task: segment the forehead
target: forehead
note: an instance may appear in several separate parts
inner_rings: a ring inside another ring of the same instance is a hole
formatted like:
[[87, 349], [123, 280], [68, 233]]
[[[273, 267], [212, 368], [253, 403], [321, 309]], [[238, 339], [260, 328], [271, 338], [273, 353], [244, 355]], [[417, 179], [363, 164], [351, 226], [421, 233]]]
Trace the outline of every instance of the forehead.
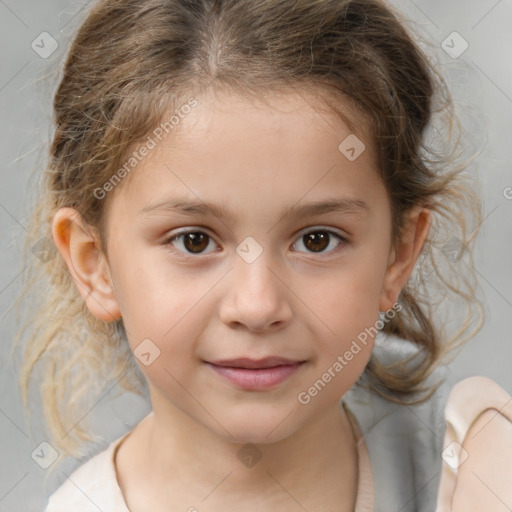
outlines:
[[[347, 194], [356, 192], [357, 182], [369, 188], [378, 178], [373, 145], [366, 120], [349, 101], [337, 101], [336, 107], [342, 114], [342, 119], [317, 95], [309, 91], [292, 92], [272, 94], [261, 100], [230, 94], [212, 94], [194, 97], [195, 104], [161, 140], [155, 140], [154, 148], [145, 156], [115, 192], [128, 199], [132, 205], [144, 208], [158, 196], [174, 192], [181, 197], [184, 192], [197, 199], [206, 196], [222, 201], [237, 202], [236, 194], [262, 194], [267, 200], [273, 197], [282, 201], [298, 201], [304, 196], [327, 190], [342, 177]], [[361, 153], [356, 160], [350, 160], [354, 155], [351, 149]], [[249, 203], [242, 201], [248, 208]]]
[[274, 134], [286, 131], [283, 135], [288, 135], [287, 139], [311, 138], [315, 131], [331, 132], [336, 131], [339, 136], [345, 134], [355, 134], [366, 141], [368, 146], [373, 146], [370, 136], [370, 123], [365, 114], [356, 106], [354, 101], [347, 97], [335, 96], [329, 90], [311, 86], [308, 88], [273, 91], [257, 97], [254, 92], [249, 96], [210, 89], [206, 94], [196, 97], [197, 106], [184, 117], [174, 131], [174, 140], [182, 143], [199, 137], [209, 139], [238, 126], [237, 137], [243, 138], [244, 134], [252, 133], [263, 141], [263, 133], [258, 131], [266, 125]]

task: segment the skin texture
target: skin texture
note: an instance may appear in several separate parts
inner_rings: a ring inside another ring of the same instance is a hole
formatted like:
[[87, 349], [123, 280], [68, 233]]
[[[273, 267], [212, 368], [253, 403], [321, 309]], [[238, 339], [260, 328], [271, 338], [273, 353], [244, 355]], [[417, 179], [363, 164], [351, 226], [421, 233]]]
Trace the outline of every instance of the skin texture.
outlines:
[[[429, 230], [429, 211], [419, 207], [410, 210], [402, 241], [393, 249], [391, 242], [391, 212], [387, 191], [376, 169], [372, 142], [363, 121], [355, 117], [356, 134], [367, 148], [355, 161], [350, 161], [337, 148], [352, 132], [343, 122], [329, 114], [312, 95], [293, 93], [273, 96], [270, 103], [261, 104], [236, 96], [199, 96], [198, 105], [137, 167], [109, 198], [106, 255], [95, 230], [83, 224], [78, 212], [66, 207], [55, 213], [53, 237], [92, 314], [108, 322], [122, 316], [132, 350], [148, 338], [161, 353], [149, 366], [138, 363], [148, 380], [154, 415], [138, 425], [119, 449], [117, 460], [118, 480], [131, 510], [225, 510], [240, 505], [245, 510], [353, 510], [357, 483], [357, 455], [347, 418], [339, 410], [339, 399], [361, 375], [372, 353], [372, 339], [306, 406], [298, 402], [298, 394], [308, 389], [350, 346], [359, 333], [375, 324], [381, 311], [392, 309], [413, 268]], [[245, 391], [219, 377], [204, 361], [242, 357], [258, 359], [271, 355], [306, 361], [289, 379], [266, 391]], [[233, 218], [220, 218], [212, 213], [187, 215], [162, 210], [140, 213], [148, 205], [179, 196], [212, 203], [233, 211]], [[366, 202], [368, 209], [301, 216], [283, 215], [284, 208], [329, 199], [353, 199]], [[179, 230], [192, 227], [208, 235], [201, 255], [187, 253], [186, 236], [168, 242]], [[235, 251], [249, 235], [264, 251], [250, 264]], [[249, 442], [262, 457], [251, 469], [242, 464], [236, 453]], [[341, 243], [333, 233], [324, 245], [304, 242], [303, 234], [331, 230], [347, 240]]]

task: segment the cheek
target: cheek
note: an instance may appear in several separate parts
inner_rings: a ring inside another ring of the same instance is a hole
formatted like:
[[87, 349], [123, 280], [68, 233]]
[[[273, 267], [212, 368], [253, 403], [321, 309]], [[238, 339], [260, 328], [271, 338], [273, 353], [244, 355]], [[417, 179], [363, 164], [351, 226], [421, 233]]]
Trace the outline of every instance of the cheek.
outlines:
[[190, 400], [185, 390], [192, 388], [193, 378], [200, 360], [199, 340], [205, 329], [205, 324], [211, 313], [207, 301], [202, 301], [193, 293], [181, 293], [161, 296], [161, 301], [152, 300], [148, 295], [147, 301], [141, 300], [140, 304], [134, 303], [126, 315], [127, 335], [133, 355], [140, 369], [153, 386], [169, 397], [174, 397], [173, 401], [185, 405]]
[[348, 390], [363, 372], [371, 356], [375, 336], [378, 329], [380, 288], [383, 276], [382, 265], [370, 258], [360, 258], [341, 265], [327, 275], [317, 274], [315, 279], [310, 279], [300, 282], [300, 288], [295, 290], [303, 300], [303, 306], [299, 306], [305, 316], [305, 322], [312, 331], [315, 341], [316, 358], [314, 372], [317, 378], [329, 383], [330, 392], [325, 393], [322, 399], [327, 401], [338, 393], [343, 393]]
[[[189, 277], [182, 271], [171, 271], [165, 266], [157, 264], [144, 264], [140, 261], [132, 266], [126, 261], [117, 267], [116, 294], [132, 351], [136, 349], [143, 340], [150, 339], [167, 359], [173, 361], [182, 358], [184, 352], [193, 350], [194, 342], [205, 328], [205, 323], [211, 315], [211, 305], [207, 299], [209, 290], [213, 288], [216, 281], [215, 276]], [[133, 262], [137, 261], [136, 256], [132, 254]]]
[[378, 318], [379, 312], [379, 300], [383, 277], [383, 271], [379, 270], [379, 265], [368, 265], [365, 261], [341, 262], [337, 268], [311, 276], [306, 279], [297, 279], [293, 289], [301, 299], [301, 308], [319, 327], [327, 335], [345, 338], [355, 336], [368, 326], [373, 325]]

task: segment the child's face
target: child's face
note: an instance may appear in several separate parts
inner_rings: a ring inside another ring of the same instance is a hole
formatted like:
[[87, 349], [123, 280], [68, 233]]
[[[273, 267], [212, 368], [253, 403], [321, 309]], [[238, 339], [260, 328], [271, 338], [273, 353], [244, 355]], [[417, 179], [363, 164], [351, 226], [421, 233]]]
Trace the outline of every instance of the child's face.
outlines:
[[[360, 125], [357, 134], [367, 148], [352, 162], [337, 148], [352, 132], [339, 120], [318, 111], [314, 96], [276, 96], [271, 106], [256, 106], [249, 101], [232, 96], [219, 100], [197, 97], [198, 103], [173, 132], [153, 149], [114, 194], [108, 212], [108, 262], [115, 295], [133, 351], [147, 353], [137, 362], [149, 381], [154, 408], [175, 407], [214, 433], [239, 442], [274, 442], [321, 418], [321, 413], [333, 408], [362, 373], [372, 353], [373, 339], [352, 345], [361, 333], [375, 325], [381, 311], [391, 308], [400, 289], [387, 268], [392, 262], [390, 200], [375, 167], [371, 142]], [[231, 381], [208, 363], [242, 357], [257, 360], [271, 356], [302, 362], [281, 382], [257, 381], [254, 370], [234, 372], [247, 383]], [[338, 210], [284, 215], [285, 210], [328, 201], [358, 201]], [[186, 199], [201, 208], [201, 213], [167, 208], [173, 201]], [[225, 218], [202, 210], [206, 202], [225, 212]], [[202, 235], [176, 238], [185, 229]], [[321, 380], [316, 392], [309, 389]]]

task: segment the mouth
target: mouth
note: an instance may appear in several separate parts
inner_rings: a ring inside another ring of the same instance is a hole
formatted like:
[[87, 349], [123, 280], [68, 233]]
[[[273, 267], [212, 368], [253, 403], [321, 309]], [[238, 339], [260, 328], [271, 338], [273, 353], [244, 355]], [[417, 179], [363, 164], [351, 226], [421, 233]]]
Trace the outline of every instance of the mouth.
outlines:
[[287, 365], [292, 365], [300, 363], [305, 361], [293, 360], [275, 356], [270, 356], [259, 360], [248, 358], [241, 358], [226, 360], [213, 361], [209, 363], [216, 366], [246, 369], [264, 369]]
[[279, 357], [269, 357], [257, 360], [248, 358], [240, 358], [228, 360], [220, 360], [212, 362], [205, 362], [209, 366], [221, 377], [237, 387], [247, 390], [263, 390], [275, 387], [297, 372], [306, 361], [292, 360]]

